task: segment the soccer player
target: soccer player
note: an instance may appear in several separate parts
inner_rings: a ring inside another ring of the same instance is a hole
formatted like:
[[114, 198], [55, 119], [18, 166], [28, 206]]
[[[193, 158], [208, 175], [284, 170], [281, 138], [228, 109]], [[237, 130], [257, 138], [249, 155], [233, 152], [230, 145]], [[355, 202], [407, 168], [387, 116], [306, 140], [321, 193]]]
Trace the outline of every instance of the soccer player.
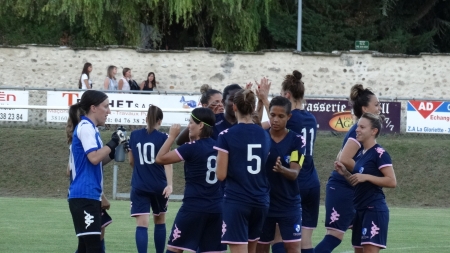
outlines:
[[154, 241], [156, 253], [163, 253], [165, 248], [166, 233], [165, 216], [167, 209], [168, 199], [173, 190], [172, 185], [172, 181], [173, 169], [171, 164], [165, 165], [161, 165], [155, 162], [155, 156], [167, 139], [167, 134], [158, 131], [161, 125], [163, 118], [163, 112], [158, 106], [150, 105], [146, 118], [147, 128], [132, 131], [130, 138], [130, 144], [131, 152], [128, 153], [129, 161], [133, 169], [130, 198], [131, 202], [131, 216], [136, 218], [137, 225], [135, 235], [136, 246], [139, 253], [146, 253], [148, 245], [148, 232], [150, 208], [152, 209], [154, 225]]
[[396, 188], [396, 179], [390, 155], [375, 141], [380, 134], [382, 126], [382, 119], [379, 115], [368, 113], [364, 113], [358, 121], [356, 132], [357, 141], [361, 143], [363, 148], [353, 168], [349, 168], [339, 161], [335, 161], [335, 170], [340, 174], [345, 177], [348, 182], [355, 187], [354, 198], [353, 202], [356, 212], [353, 224], [352, 241], [356, 253], [376, 253], [386, 248], [389, 217], [389, 210], [386, 203], [382, 187]]
[[194, 252], [198, 249], [198, 252], [221, 252], [225, 250], [221, 242], [221, 238], [223, 229], [222, 222], [222, 204], [223, 196], [220, 188], [220, 184], [216, 176], [216, 169], [217, 151], [213, 149], [216, 141], [210, 138], [215, 122], [215, 114], [208, 108], [195, 108], [191, 114], [190, 121], [188, 126], [191, 142], [183, 144], [174, 150], [170, 151], [171, 146], [180, 132], [180, 125], [176, 124], [172, 125], [169, 131], [169, 135], [166, 141], [156, 156], [156, 162], [162, 164], [169, 164], [184, 161], [184, 170], [186, 183], [184, 194], [183, 203], [176, 216], [169, 239], [166, 252], [170, 253], [187, 251]]
[[[310, 253], [314, 252], [311, 241], [313, 230], [317, 227], [320, 199], [320, 183], [313, 159], [313, 153], [317, 130], [317, 123], [315, 117], [309, 112], [304, 109], [304, 98], [305, 86], [301, 79], [302, 75], [299, 71], [295, 70], [292, 75], [286, 75], [281, 87], [281, 95], [289, 99], [292, 106], [291, 117], [287, 123], [287, 128], [303, 136], [306, 143], [304, 157], [305, 155], [304, 163], [297, 178], [300, 190], [302, 210], [302, 232], [301, 253]], [[284, 252], [284, 246], [275, 239], [275, 243], [272, 247], [273, 252]]]
[[271, 143], [268, 133], [259, 126], [253, 123], [252, 117], [255, 107], [255, 94], [249, 89], [241, 90], [235, 93], [232, 107], [237, 119], [238, 124], [230, 128], [223, 131], [219, 134], [217, 144], [214, 148], [218, 150], [216, 177], [221, 181], [226, 179], [222, 232], [223, 232], [222, 243], [228, 244], [232, 253], [248, 252], [253, 253], [256, 251], [257, 242], [260, 236], [262, 228], [269, 206], [269, 185], [265, 169], [264, 169], [269, 152]]
[[270, 184], [270, 205], [268, 213], [257, 248], [258, 253], [270, 253], [270, 243], [274, 240], [276, 225], [278, 223], [286, 252], [291, 253], [300, 253], [301, 247], [301, 201], [297, 178], [304, 159], [305, 144], [302, 136], [286, 128], [286, 125], [291, 115], [291, 103], [287, 98], [279, 96], [271, 100], [269, 108], [269, 118], [271, 127], [268, 131], [271, 137], [271, 147], [265, 168]]
[[[232, 84], [225, 87], [223, 93], [223, 97], [219, 90], [209, 89], [202, 86], [202, 96], [200, 100], [202, 107], [209, 108], [215, 113], [215, 124], [213, 127], [213, 132], [211, 136], [214, 140], [217, 140], [217, 137], [220, 132], [231, 127], [236, 124], [236, 118], [232, 109], [234, 96], [237, 91], [243, 89], [237, 84]], [[187, 129], [184, 129], [176, 141], [176, 145], [181, 145], [185, 143], [190, 141], [188, 137], [189, 135]]]
[[[347, 229], [351, 226], [354, 217], [355, 211], [353, 207], [354, 187], [349, 184], [345, 178], [333, 170], [326, 186], [326, 192], [325, 207], [326, 211], [325, 220], [325, 225], [327, 233], [322, 241], [315, 248], [315, 253], [328, 253], [333, 251], [341, 242]], [[349, 169], [353, 169], [358, 154], [363, 148], [356, 138], [357, 120], [361, 117], [363, 113], [368, 112], [378, 115], [381, 111], [381, 107], [377, 97], [370, 89], [365, 88], [360, 84], [356, 84], [351, 88], [350, 99], [354, 115], [357, 119], [354, 125], [350, 128], [345, 137], [343, 143], [342, 148], [338, 155], [337, 160]]]
[[70, 125], [68, 125], [69, 131], [73, 133], [71, 148], [73, 160], [70, 166], [72, 169], [72, 182], [69, 188], [69, 194], [68, 199], [76, 234], [78, 237], [78, 253], [96, 253], [101, 252], [101, 197], [103, 189], [102, 165], [106, 164], [114, 158], [115, 149], [119, 144], [127, 142], [125, 136], [120, 130], [113, 133], [110, 141], [103, 148], [103, 145], [97, 126], [104, 126], [107, 117], [110, 113], [108, 97], [105, 93], [93, 90], [89, 90], [84, 92], [79, 102], [71, 106], [69, 110]]

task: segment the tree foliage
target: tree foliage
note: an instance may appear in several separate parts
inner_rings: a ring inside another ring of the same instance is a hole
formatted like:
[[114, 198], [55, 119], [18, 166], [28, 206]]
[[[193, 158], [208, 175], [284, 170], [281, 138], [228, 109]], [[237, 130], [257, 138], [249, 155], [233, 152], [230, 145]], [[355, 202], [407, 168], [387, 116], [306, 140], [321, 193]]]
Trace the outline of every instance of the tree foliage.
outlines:
[[[62, 44], [78, 47], [112, 45], [125, 45], [157, 49], [182, 49], [189, 46], [212, 47], [227, 51], [253, 51], [263, 49], [296, 48], [297, 28], [297, 13], [298, 1], [286, 0], [129, 0], [3, 0], [0, 6], [0, 43], [13, 45], [29, 43], [48, 44]], [[302, 51], [318, 51], [349, 50], [354, 49], [354, 40], [370, 40], [370, 49], [388, 53], [450, 52], [450, 1], [446, 0], [303, 0]]]

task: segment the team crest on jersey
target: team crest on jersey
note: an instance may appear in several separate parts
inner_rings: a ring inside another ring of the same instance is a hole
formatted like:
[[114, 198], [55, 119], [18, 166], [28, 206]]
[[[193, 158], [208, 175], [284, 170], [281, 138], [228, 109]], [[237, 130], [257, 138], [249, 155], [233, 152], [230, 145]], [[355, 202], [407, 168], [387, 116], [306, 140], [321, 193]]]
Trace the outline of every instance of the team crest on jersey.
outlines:
[[289, 164], [290, 162], [290, 155], [286, 155], [285, 157], [284, 155], [284, 161]]
[[358, 172], [361, 174], [363, 173], [364, 169], [364, 167], [361, 167]]

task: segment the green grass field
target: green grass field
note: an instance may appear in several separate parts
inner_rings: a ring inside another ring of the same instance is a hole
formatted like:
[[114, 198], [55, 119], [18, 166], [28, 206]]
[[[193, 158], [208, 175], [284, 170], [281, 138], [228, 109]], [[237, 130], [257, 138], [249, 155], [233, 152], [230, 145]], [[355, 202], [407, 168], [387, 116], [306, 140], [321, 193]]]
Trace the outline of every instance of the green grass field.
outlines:
[[[46, 252], [51, 253], [74, 252], [77, 242], [67, 202], [65, 199], [18, 198], [1, 197], [0, 202], [0, 253], [11, 253]], [[426, 253], [450, 252], [449, 238], [450, 234], [449, 209], [407, 208], [391, 208], [388, 242], [388, 249], [382, 252], [393, 252]], [[129, 217], [129, 201], [111, 201], [111, 209], [109, 213], [114, 221], [106, 230], [106, 244], [107, 252], [114, 253], [137, 252], [134, 241], [135, 225], [135, 219]], [[169, 234], [176, 213], [180, 206], [181, 202], [170, 202], [167, 217], [167, 229]], [[314, 232], [313, 239], [314, 245], [318, 243], [324, 235], [325, 231], [323, 227], [323, 215], [324, 211], [322, 206], [318, 229]], [[340, 253], [347, 252], [353, 252], [350, 242], [350, 231], [342, 243], [334, 252]], [[153, 225], [150, 225], [149, 234], [149, 252], [154, 252], [152, 234]]]

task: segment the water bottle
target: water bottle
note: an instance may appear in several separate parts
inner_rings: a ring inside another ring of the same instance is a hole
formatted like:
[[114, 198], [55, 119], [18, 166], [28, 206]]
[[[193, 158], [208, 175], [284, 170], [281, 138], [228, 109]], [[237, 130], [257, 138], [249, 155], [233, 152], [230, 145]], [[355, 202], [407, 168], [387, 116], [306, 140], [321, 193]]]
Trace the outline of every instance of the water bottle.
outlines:
[[[116, 147], [115, 154], [115, 161], [118, 162], [124, 162], [125, 160], [125, 151], [123, 145], [124, 144], [120, 144]], [[124, 127], [122, 126], [121, 126], [116, 130], [121, 130], [125, 136], [126, 138], [126, 131]]]

